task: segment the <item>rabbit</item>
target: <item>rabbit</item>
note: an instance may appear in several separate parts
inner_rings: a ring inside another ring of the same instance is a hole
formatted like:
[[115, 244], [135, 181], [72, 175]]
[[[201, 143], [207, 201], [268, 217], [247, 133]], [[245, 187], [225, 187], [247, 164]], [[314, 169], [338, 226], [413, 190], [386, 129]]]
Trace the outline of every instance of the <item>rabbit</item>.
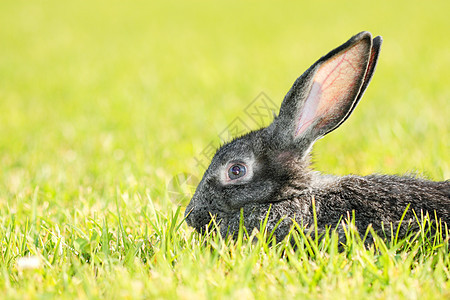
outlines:
[[294, 221], [310, 228], [314, 225], [313, 200], [315, 205], [318, 232], [324, 232], [327, 227], [335, 228], [343, 219], [354, 214], [354, 221], [359, 233], [363, 235], [370, 224], [376, 232], [381, 232], [386, 226], [402, 224], [400, 220], [405, 212], [403, 224], [414, 222], [417, 216], [428, 213], [431, 217], [450, 224], [450, 181], [435, 182], [410, 176], [380, 175], [376, 174], [365, 176], [350, 175], [344, 176], [324, 175], [310, 168], [310, 152], [314, 142], [336, 129], [346, 120], [355, 108], [372, 78], [379, 56], [382, 40], [380, 36], [373, 38], [369, 32], [360, 32], [316, 62], [297, 79], [283, 100], [279, 113], [270, 125], [236, 138], [218, 149], [197, 188], [185, 211], [185, 219], [188, 225], [203, 233], [214, 217], [222, 235], [237, 235], [242, 211], [243, 223], [248, 232], [259, 228], [267, 217], [266, 230], [273, 231], [277, 240], [284, 239], [291, 229]]

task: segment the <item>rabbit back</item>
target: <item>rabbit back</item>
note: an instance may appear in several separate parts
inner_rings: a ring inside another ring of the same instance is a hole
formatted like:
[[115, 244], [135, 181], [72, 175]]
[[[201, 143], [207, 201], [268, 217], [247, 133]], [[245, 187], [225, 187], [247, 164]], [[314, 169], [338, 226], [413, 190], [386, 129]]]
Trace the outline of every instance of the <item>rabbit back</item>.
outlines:
[[412, 220], [413, 223], [421, 219], [422, 215], [429, 214], [430, 219], [436, 219], [450, 224], [450, 181], [436, 182], [408, 176], [382, 175], [354, 176], [348, 175], [337, 179], [335, 183], [325, 189], [314, 191], [310, 195], [315, 197], [318, 220], [318, 226], [322, 228], [326, 225], [335, 226], [341, 217], [354, 213], [356, 227], [363, 232], [370, 225], [377, 231], [381, 231], [383, 226], [388, 226], [401, 220], [403, 215], [405, 221]]

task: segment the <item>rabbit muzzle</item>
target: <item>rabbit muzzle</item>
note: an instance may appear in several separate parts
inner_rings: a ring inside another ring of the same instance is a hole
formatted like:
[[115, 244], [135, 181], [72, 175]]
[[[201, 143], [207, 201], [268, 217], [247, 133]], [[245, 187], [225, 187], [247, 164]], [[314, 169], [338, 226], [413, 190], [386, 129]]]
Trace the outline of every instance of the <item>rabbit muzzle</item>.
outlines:
[[195, 204], [199, 201], [193, 197], [189, 204], [186, 208], [185, 215], [185, 220], [188, 225], [194, 228], [197, 232], [203, 233], [207, 227], [211, 222], [211, 214], [206, 207]]

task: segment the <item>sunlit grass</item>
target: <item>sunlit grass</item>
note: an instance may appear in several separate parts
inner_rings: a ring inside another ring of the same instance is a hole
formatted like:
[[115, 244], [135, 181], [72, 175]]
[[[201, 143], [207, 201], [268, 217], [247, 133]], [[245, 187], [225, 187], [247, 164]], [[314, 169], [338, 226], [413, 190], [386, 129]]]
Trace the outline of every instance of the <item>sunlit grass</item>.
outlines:
[[[32, 296], [36, 293], [56, 296], [61, 295], [73, 297], [177, 297], [188, 298], [200, 296], [207, 297], [236, 296], [265, 298], [278, 297], [304, 297], [314, 299], [318, 297], [388, 297], [393, 294], [408, 298], [413, 297], [440, 298], [448, 294], [449, 244], [448, 227], [431, 237], [427, 234], [428, 222], [422, 220], [423, 230], [411, 235], [407, 239], [385, 240], [376, 236], [364, 240], [358, 235], [352, 222], [344, 221], [346, 242], [340, 244], [337, 234], [332, 231], [317, 239], [302, 231], [294, 231], [283, 241], [276, 244], [270, 232], [263, 231], [248, 233], [243, 228], [237, 240], [224, 239], [213, 230], [203, 236], [187, 231], [183, 224], [181, 209], [166, 213], [156, 210], [150, 198], [137, 195], [129, 199], [118, 191], [117, 210], [108, 212], [103, 218], [96, 216], [80, 219], [75, 216], [63, 225], [43, 219], [37, 223], [30, 221], [21, 226], [13, 217], [2, 222], [2, 289], [10, 296], [17, 297]], [[124, 210], [126, 203], [141, 202], [141, 211]]]

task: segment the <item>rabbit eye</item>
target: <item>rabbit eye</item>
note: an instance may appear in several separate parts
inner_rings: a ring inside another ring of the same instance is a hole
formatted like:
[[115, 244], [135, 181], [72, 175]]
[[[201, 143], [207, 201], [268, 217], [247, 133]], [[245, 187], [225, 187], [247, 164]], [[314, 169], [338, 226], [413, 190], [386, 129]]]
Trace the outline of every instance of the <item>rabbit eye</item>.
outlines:
[[228, 171], [228, 177], [232, 180], [242, 177], [246, 174], [247, 171], [245, 166], [241, 164], [235, 164], [231, 166]]

